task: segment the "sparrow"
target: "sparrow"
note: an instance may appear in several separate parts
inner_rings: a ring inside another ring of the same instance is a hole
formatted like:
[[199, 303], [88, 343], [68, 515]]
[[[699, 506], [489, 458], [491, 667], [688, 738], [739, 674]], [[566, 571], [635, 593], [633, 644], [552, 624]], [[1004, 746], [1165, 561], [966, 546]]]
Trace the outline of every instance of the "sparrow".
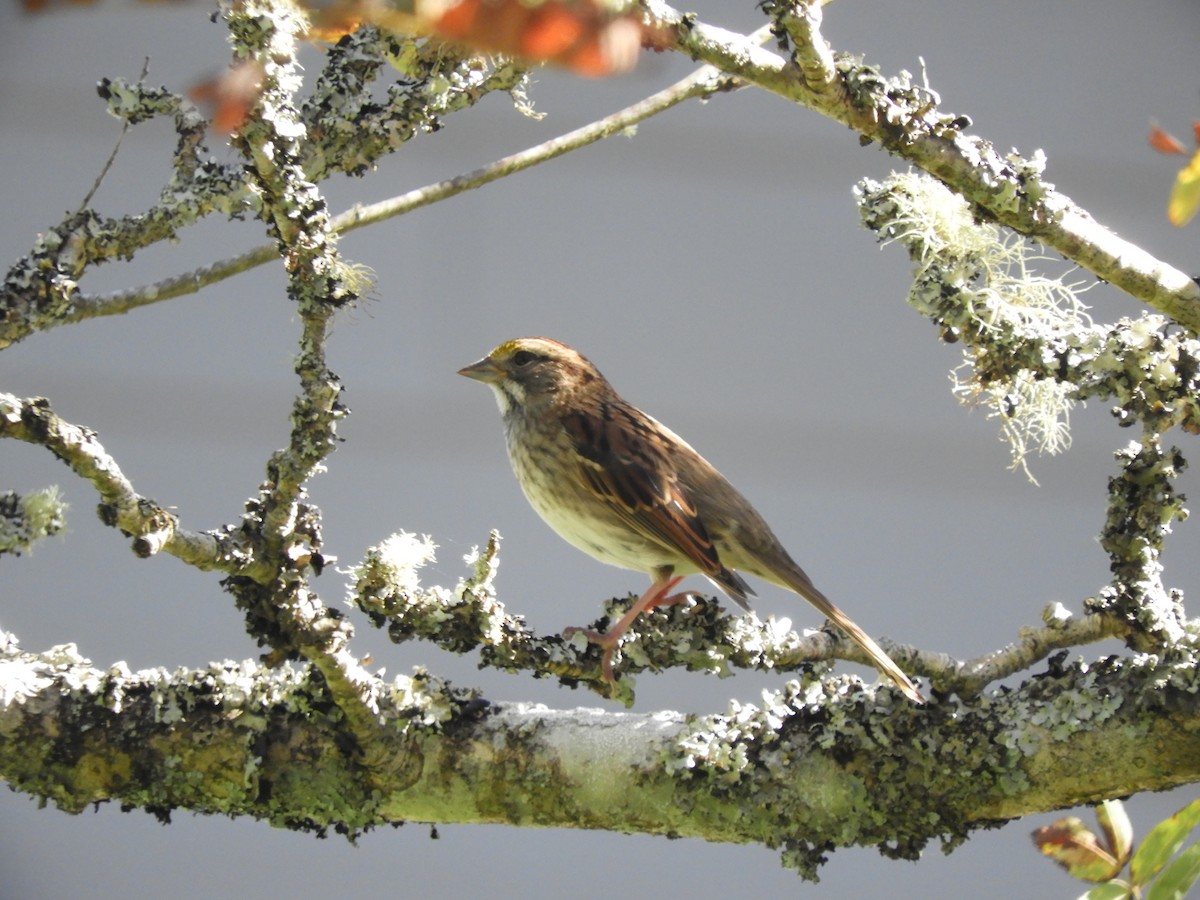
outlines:
[[778, 540], [763, 518], [721, 473], [672, 430], [624, 400], [588, 359], [564, 344], [540, 336], [509, 340], [457, 373], [492, 387], [502, 415], [510, 464], [528, 500], [544, 521], [566, 541], [602, 562], [649, 575], [653, 585], [607, 633], [568, 628], [566, 636], [580, 632], [602, 647], [602, 673], [612, 683], [612, 656], [622, 636], [642, 612], [682, 600], [687, 593], [671, 594], [685, 575], [702, 573], [737, 605], [748, 611], [754, 592], [738, 572], [746, 572], [799, 594], [852, 638], [892, 682], [914, 703], [925, 702], [914, 684], [874, 640], [819, 591]]

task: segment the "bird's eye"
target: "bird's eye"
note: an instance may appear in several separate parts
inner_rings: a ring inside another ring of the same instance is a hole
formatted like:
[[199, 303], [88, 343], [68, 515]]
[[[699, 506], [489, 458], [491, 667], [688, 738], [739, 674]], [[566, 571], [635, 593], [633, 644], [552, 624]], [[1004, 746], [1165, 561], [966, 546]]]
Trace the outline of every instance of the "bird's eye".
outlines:
[[513, 365], [519, 368], [526, 367], [535, 361], [537, 357], [534, 353], [526, 350], [521, 350], [514, 354], [512, 358]]

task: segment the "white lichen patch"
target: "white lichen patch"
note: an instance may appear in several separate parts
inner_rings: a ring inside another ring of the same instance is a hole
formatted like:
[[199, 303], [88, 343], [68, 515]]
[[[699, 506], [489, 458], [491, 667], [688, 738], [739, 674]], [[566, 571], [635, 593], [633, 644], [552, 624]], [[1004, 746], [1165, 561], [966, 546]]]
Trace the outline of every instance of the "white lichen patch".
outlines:
[[[1046, 370], [1070, 369], [1073, 365], [1065, 337], [1100, 345], [1100, 332], [1092, 323], [1081, 300], [1083, 285], [1066, 281], [1066, 274], [1051, 276], [1041, 271], [1054, 261], [1031, 250], [1025, 237], [977, 219], [968, 202], [928, 175], [894, 174], [882, 185], [865, 179], [856, 190], [864, 217], [886, 243], [900, 241], [918, 266], [908, 301], [940, 325], [947, 340], [964, 340], [964, 363], [952, 376], [955, 394], [965, 403], [984, 406], [1001, 422], [1002, 436], [1010, 445], [1013, 467], [1022, 469], [1031, 478], [1026, 460], [1031, 453], [1054, 455], [1070, 447], [1069, 417], [1079, 387], [1067, 378], [1046, 377]], [[1043, 347], [1037, 370], [1019, 363], [1020, 355], [1005, 348]]]

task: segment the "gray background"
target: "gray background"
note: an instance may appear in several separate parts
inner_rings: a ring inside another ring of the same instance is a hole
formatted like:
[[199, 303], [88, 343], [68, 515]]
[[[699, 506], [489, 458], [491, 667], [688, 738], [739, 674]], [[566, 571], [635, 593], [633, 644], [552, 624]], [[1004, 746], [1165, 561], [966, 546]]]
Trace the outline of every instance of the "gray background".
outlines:
[[[346, 439], [311, 492], [325, 514], [326, 549], [346, 564], [397, 528], [433, 534], [442, 550], [426, 581], [451, 584], [463, 571], [459, 558], [496, 526], [506, 535], [498, 585], [507, 606], [547, 631], [594, 619], [602, 598], [644, 587], [641, 577], [594, 563], [553, 536], [526, 505], [508, 471], [493, 400], [453, 371], [511, 336], [549, 334], [583, 349], [628, 397], [690, 439], [752, 499], [819, 585], [870, 632], [965, 657], [1003, 646], [1055, 599], [1072, 608], [1107, 581], [1106, 559], [1095, 542], [1113, 450], [1127, 439], [1100, 406], [1076, 410], [1071, 454], [1033, 462], [1040, 489], [1011, 471], [995, 423], [953, 400], [947, 375], [960, 355], [904, 304], [908, 266], [899, 248], [880, 249], [858, 223], [849, 190], [861, 175], [884, 176], [896, 163], [834, 123], [749, 89], [673, 111], [623, 137], [342, 241], [344, 253], [378, 273], [374, 299], [340, 318], [330, 350], [354, 414], [340, 429]], [[237, 821], [177, 814], [171, 827], [110, 805], [72, 817], [0, 791], [0, 894], [7, 898], [253, 895], [650, 897], [674, 889], [695, 897], [888, 894], [904, 897], [1075, 897], [1080, 889], [1036, 854], [1027, 837], [1049, 814], [979, 836], [947, 858], [932, 846], [918, 865], [885, 861], [870, 849], [837, 852], [816, 887], [783, 870], [770, 850], [620, 835], [455, 826], [382, 829], [352, 846]], [[946, 109], [967, 114], [997, 147], [1047, 151], [1049, 179], [1116, 231], [1191, 272], [1196, 229], [1172, 230], [1163, 209], [1177, 160], [1156, 156], [1144, 143], [1150, 116], [1186, 139], [1200, 106], [1194, 61], [1200, 26], [1196, 1], [843, 2], [827, 8], [826, 34], [838, 49], [862, 53], [889, 72], [925, 64]], [[129, 316], [61, 328], [0, 353], [0, 389], [50, 398], [65, 418], [94, 428], [142, 493], [176, 508], [191, 529], [231, 522], [263, 476], [264, 458], [285, 441], [297, 325], [275, 265]], [[0, 5], [0, 259], [14, 261], [43, 229], [80, 204], [119, 132], [93, 91], [99, 77], [137, 74], [148, 55], [152, 80], [181, 89], [225, 65], [224, 30], [207, 22], [209, 7], [115, 6], [26, 18]], [[62, 484], [74, 510], [67, 534], [4, 566], [0, 622], [33, 651], [71, 640], [98, 665], [193, 666], [257, 652], [216, 578], [163, 557], [141, 562], [93, 516], [95, 497], [42, 449], [6, 444], [0, 488]], [[545, 71], [532, 94], [546, 121], [533, 123], [496, 96], [411, 145], [365, 180], [340, 179], [326, 187], [335, 211], [450, 176], [619, 108], [691, 71], [684, 59], [648, 55], [634, 75], [597, 83]], [[426, 646], [393, 647], [360, 622], [356, 646], [395, 673], [420, 663], [461, 683], [482, 685], [491, 699], [599, 706], [603, 701], [524, 676], [498, 675]], [[89, 274], [82, 287], [98, 292], [186, 270], [265, 240], [260, 225], [211, 220], [135, 260]], [[134, 128], [94, 203], [106, 215], [141, 210], [157, 195], [174, 141], [168, 122]], [[779, 679], [740, 675], [728, 681], [675, 673], [640, 677], [637, 710], [723, 711], [731, 697], [750, 702]], [[1168, 581], [1196, 596], [1195, 526], [1183, 525], [1167, 553]], [[1188, 790], [1129, 803], [1139, 832], [1195, 795]], [[818, 619], [791, 595], [764, 586], [757, 609], [809, 625]], [[745, 30], [761, 23], [750, 2], [700, 5], [711, 22]], [[1099, 319], [1140, 312], [1129, 298], [1100, 285], [1087, 296]], [[330, 569], [318, 584], [327, 602], [341, 602], [341, 575]]]

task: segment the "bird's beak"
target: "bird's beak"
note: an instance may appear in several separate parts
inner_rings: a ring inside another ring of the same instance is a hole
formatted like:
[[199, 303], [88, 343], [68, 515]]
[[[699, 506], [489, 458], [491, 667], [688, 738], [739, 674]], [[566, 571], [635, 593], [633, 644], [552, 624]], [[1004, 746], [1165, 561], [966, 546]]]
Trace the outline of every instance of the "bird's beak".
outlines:
[[485, 357], [477, 362], [458, 370], [457, 374], [488, 384], [493, 384], [499, 381], [503, 374], [501, 370], [490, 357]]

